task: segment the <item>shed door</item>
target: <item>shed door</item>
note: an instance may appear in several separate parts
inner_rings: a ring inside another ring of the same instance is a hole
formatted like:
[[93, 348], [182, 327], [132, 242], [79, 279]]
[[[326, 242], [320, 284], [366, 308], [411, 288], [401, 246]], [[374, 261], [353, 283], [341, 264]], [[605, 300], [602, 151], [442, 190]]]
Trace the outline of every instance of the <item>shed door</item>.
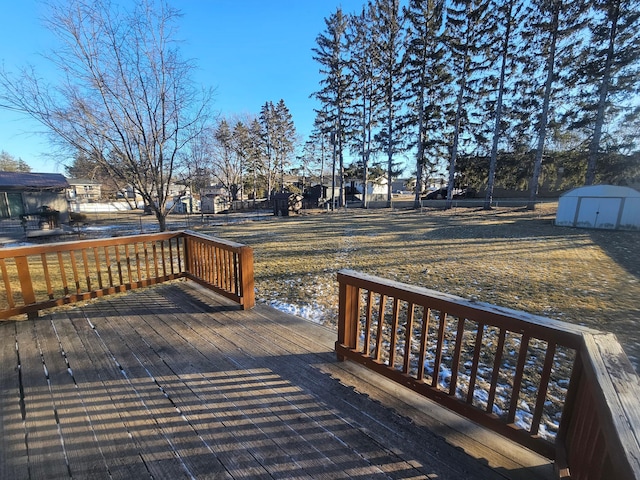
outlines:
[[605, 197], [580, 197], [578, 206], [578, 210], [576, 218], [576, 226], [581, 227], [588, 227], [604, 229], [613, 229], [617, 228], [622, 199], [618, 197], [609, 198]]

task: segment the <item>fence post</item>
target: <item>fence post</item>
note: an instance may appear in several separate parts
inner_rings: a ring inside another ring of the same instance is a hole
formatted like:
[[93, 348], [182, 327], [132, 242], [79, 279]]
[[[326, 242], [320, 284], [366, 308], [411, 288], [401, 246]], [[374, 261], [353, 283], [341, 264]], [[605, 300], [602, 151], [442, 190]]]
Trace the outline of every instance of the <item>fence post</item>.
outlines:
[[240, 248], [238, 253], [240, 266], [239, 273], [240, 273], [241, 301], [242, 309], [247, 310], [253, 308], [255, 304], [254, 277], [254, 272], [253, 251], [251, 247], [245, 246]]
[[[354, 350], [357, 346], [357, 325], [360, 307], [359, 303], [359, 288], [355, 286], [347, 284], [343, 276], [338, 273], [339, 291], [339, 307], [338, 330], [338, 336], [337, 345], [341, 345]], [[337, 361], [344, 361], [345, 357], [337, 352]]]

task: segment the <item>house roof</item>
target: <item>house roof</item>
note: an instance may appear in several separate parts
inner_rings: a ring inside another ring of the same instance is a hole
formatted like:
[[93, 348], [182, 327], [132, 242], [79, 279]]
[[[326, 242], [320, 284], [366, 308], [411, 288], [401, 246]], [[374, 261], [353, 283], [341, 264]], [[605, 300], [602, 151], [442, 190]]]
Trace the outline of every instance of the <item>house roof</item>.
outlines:
[[69, 186], [67, 181], [62, 174], [46, 173], [34, 173], [16, 172], [0, 171], [0, 189], [23, 190], [55, 190], [67, 188]]
[[90, 179], [84, 178], [68, 178], [67, 181], [69, 185], [101, 185], [101, 182], [98, 182]]

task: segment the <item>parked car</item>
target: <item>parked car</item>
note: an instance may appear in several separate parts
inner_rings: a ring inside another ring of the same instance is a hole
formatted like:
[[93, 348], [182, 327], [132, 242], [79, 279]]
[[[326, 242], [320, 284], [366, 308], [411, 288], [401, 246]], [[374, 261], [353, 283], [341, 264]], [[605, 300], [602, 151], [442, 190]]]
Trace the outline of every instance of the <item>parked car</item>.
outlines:
[[443, 199], [447, 198], [447, 187], [444, 187], [437, 190], [431, 192], [427, 194], [424, 198], [428, 200]]
[[471, 188], [465, 188], [460, 191], [460, 192], [453, 195], [453, 199], [475, 198], [476, 194], [477, 193], [475, 189]]

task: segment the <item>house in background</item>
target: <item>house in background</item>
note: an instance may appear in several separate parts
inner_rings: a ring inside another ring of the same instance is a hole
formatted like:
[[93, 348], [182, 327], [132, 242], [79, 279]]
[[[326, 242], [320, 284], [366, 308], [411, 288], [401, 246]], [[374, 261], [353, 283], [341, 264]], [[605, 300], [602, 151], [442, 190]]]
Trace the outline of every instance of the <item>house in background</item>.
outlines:
[[83, 203], [91, 203], [100, 201], [102, 194], [102, 184], [88, 179], [67, 179], [69, 186], [67, 190], [67, 197], [70, 202]]
[[0, 171], [0, 218], [19, 218], [23, 215], [36, 215], [46, 211], [57, 211], [59, 222], [68, 224], [69, 218], [68, 204], [66, 194], [69, 184], [63, 175], [51, 173], [33, 173]]

